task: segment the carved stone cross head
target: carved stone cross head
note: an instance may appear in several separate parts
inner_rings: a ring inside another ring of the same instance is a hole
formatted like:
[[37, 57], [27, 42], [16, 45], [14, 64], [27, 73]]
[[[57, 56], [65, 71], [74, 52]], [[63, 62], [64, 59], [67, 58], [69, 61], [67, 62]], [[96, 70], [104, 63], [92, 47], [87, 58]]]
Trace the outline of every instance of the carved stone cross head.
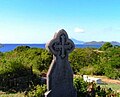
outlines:
[[61, 29], [59, 32], [54, 35], [54, 37], [47, 45], [48, 50], [53, 53], [54, 56], [61, 57], [63, 60], [68, 54], [69, 53], [75, 48], [75, 46], [72, 40], [69, 39], [67, 33], [64, 29]]

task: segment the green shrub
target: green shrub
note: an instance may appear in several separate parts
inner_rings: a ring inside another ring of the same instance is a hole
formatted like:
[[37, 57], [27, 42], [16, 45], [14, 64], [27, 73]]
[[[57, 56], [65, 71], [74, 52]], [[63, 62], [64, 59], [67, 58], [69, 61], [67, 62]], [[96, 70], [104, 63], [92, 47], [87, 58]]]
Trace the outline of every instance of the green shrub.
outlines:
[[93, 66], [94, 68], [93, 75], [102, 75], [100, 76], [105, 75], [104, 66], [105, 68], [105, 66], [101, 64], [98, 64]]
[[87, 93], [87, 89], [88, 83], [86, 82], [81, 78], [74, 78], [74, 85], [77, 92], [77, 96], [80, 97], [85, 97]]
[[[119, 79], [120, 77], [120, 71], [114, 68], [110, 67], [106, 67], [105, 70], [105, 75], [110, 78], [115, 79]], [[111, 73], [111, 71], [112, 71], [112, 72]]]
[[4, 79], [6, 77], [11, 78], [18, 77], [26, 75], [27, 75], [31, 72], [28, 71], [31, 69], [23, 65], [19, 59], [17, 60], [12, 60], [12, 59], [6, 62], [6, 63], [1, 65], [0, 68], [1, 66], [0, 70], [0, 74], [2, 77], [2, 74]]
[[71, 67], [72, 67], [74, 73], [78, 73], [80, 70], [82, 68], [86, 66], [94, 66], [92, 65], [97, 64], [98, 59], [99, 55], [98, 57], [99, 54], [98, 53], [93, 50], [95, 49], [89, 48], [77, 48], [71, 53], [70, 54], [69, 59], [71, 63]]
[[2, 54], [4, 53], [0, 52], [0, 57], [4, 55]]
[[31, 47], [27, 46], [18, 46], [18, 47], [14, 49], [14, 51], [21, 52], [29, 49]]
[[32, 88], [32, 90], [28, 92], [27, 96], [30, 97], [44, 97], [44, 93], [46, 92], [46, 85], [37, 85], [36, 88], [35, 86], [33, 90]]
[[81, 75], [93, 75], [95, 70], [96, 69], [92, 66], [88, 66], [81, 68], [79, 72]]
[[100, 50], [108, 50], [106, 49], [110, 48], [114, 46], [109, 42], [107, 42], [103, 44], [100, 48]]

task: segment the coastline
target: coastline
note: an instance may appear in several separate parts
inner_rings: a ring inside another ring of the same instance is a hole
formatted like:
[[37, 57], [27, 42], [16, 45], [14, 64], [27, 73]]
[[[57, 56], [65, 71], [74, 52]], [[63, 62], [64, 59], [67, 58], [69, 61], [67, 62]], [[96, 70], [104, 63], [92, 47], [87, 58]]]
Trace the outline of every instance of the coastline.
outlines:
[[[32, 48], [40, 48], [45, 49], [45, 45], [47, 44], [1, 44], [4, 45], [0, 48], [0, 52], [8, 52], [14, 50], [16, 47], [21, 46], [30, 46]], [[86, 44], [88, 45], [82, 44], [75, 44], [75, 48], [98, 48], [102, 46], [100, 45], [90, 45]]]

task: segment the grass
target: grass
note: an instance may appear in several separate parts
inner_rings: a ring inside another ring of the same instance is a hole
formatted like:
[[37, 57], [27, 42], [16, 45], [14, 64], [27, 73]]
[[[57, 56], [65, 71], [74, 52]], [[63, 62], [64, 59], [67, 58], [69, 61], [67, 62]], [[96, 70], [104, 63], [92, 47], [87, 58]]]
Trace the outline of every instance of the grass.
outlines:
[[114, 91], [120, 90], [120, 84], [108, 83], [106, 84], [101, 84], [100, 86], [103, 88], [110, 88]]
[[[101, 80], [106, 79], [105, 83], [104, 81], [103, 84], [97, 84], [99, 85], [103, 88], [110, 88], [114, 91], [120, 90], [120, 84], [116, 83], [115, 84], [116, 79], [115, 81], [108, 78], [109, 77], [103, 76], [91, 76], [97, 78], [99, 78], [103, 79]], [[111, 82], [110, 84], [109, 81], [113, 81], [113, 83]]]
[[1, 93], [0, 96], [1, 97], [25, 97], [24, 93], [15, 93], [11, 94], [13, 93], [9, 94], [4, 93], [0, 92]]

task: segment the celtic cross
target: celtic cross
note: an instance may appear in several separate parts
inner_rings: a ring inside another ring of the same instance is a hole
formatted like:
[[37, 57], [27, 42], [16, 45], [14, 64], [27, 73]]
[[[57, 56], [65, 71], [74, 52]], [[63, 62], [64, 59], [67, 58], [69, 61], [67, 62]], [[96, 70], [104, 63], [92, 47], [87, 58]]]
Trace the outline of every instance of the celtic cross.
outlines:
[[55, 35], [53, 39], [46, 45], [48, 50], [54, 55], [52, 62], [47, 73], [47, 90], [45, 94], [45, 97], [77, 97], [77, 93], [73, 85], [73, 75], [72, 68], [70, 66], [68, 59], [68, 55], [75, 47], [74, 43], [68, 38], [67, 32], [63, 29], [61, 30], [57, 33]]
[[71, 41], [73, 40], [68, 39], [68, 36], [65, 30], [63, 29], [61, 30], [57, 33], [56, 33], [54, 37], [49, 43], [47, 46], [47, 47], [54, 55], [62, 58], [62, 59], [66, 57], [68, 54], [69, 53], [75, 48], [73, 47], [75, 47], [73, 42]]

